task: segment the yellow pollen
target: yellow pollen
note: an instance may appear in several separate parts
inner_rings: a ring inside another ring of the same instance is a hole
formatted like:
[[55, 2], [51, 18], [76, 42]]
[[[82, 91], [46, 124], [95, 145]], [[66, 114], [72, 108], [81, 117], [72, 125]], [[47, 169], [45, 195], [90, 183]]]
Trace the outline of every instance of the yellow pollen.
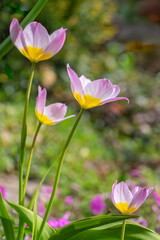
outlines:
[[27, 49], [21, 49], [22, 54], [26, 57], [32, 62], [37, 62], [48, 59], [52, 57], [52, 54], [48, 53], [43, 54], [43, 51], [45, 51], [41, 48], [34, 47], [30, 46], [28, 46]]
[[129, 215], [137, 210], [137, 208], [133, 207], [133, 206], [129, 208], [128, 209], [129, 203], [124, 203], [120, 202], [115, 205], [116, 207], [122, 214]]
[[95, 107], [101, 105], [101, 99], [99, 98], [95, 98], [92, 96], [87, 94], [85, 95], [84, 95], [83, 99], [80, 93], [74, 93], [74, 96], [77, 101], [78, 101], [82, 108], [87, 109]]
[[50, 120], [46, 115], [39, 113], [36, 109], [35, 111], [36, 115], [40, 122], [44, 124], [51, 125], [55, 124], [54, 123], [54, 121]]

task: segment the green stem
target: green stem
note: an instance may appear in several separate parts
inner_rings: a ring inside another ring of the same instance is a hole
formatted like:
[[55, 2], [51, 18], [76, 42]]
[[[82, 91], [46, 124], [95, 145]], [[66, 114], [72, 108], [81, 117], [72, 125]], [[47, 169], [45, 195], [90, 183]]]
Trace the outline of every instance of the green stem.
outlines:
[[25, 196], [26, 188], [28, 180], [30, 170], [32, 157], [33, 156], [33, 152], [34, 148], [38, 133], [39, 133], [40, 128], [42, 124], [40, 121], [39, 123], [36, 130], [33, 140], [30, 151], [30, 153], [28, 161], [26, 173], [23, 187], [23, 197], [22, 201], [24, 204]]
[[27, 130], [27, 122], [26, 124], [27, 118], [28, 109], [30, 94], [32, 83], [33, 77], [34, 75], [35, 63], [32, 63], [31, 73], [29, 79], [26, 95], [26, 98], [24, 111], [22, 127], [21, 137], [20, 152], [19, 170], [19, 202], [20, 206], [21, 204], [23, 205], [22, 201], [23, 187], [23, 167], [24, 163], [25, 147], [26, 138]]
[[85, 109], [80, 108], [82, 109], [81, 110], [76, 120], [70, 133], [64, 146], [60, 155], [59, 162], [57, 170], [54, 184], [51, 196], [45, 214], [43, 218], [43, 220], [41, 224], [38, 236], [38, 239], [40, 240], [41, 235], [46, 222], [50, 211], [54, 200], [55, 195], [58, 185], [61, 171], [64, 157], [65, 153], [70, 142], [75, 131], [78, 124]]
[[[20, 205], [24, 205], [23, 200], [23, 168], [24, 164], [25, 148], [26, 139], [27, 131], [27, 117], [28, 109], [30, 94], [32, 83], [33, 78], [34, 74], [35, 67], [35, 63], [32, 63], [31, 73], [29, 79], [26, 95], [26, 98], [24, 111], [22, 127], [21, 135], [20, 152], [19, 169], [19, 203]], [[19, 216], [19, 228], [17, 240], [22, 240], [23, 238], [24, 226], [23, 222]]]
[[123, 220], [122, 228], [121, 233], [121, 240], [124, 240], [125, 232], [126, 220]]

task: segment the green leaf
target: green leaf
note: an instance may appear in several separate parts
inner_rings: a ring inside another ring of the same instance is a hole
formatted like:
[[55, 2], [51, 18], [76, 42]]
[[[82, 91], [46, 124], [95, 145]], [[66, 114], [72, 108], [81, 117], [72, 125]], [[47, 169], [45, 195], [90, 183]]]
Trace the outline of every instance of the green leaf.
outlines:
[[[28, 225], [31, 230], [33, 226], [33, 212], [26, 208], [20, 205], [14, 204], [10, 202], [7, 201], [8, 204], [18, 213], [21, 218], [23, 218], [23, 221]], [[56, 231], [46, 223], [43, 231], [41, 237], [42, 240], [46, 240], [50, 238], [49, 237]], [[37, 229], [38, 231], [42, 222], [42, 218], [38, 216], [37, 217]]]
[[32, 239], [34, 240], [35, 239], [36, 240], [37, 238], [37, 215], [38, 201], [38, 195], [39, 191], [38, 193], [37, 191], [34, 203], [33, 216], [33, 222], [32, 235]]
[[14, 233], [11, 220], [10, 216], [4, 203], [1, 192], [0, 193], [0, 216], [4, 230], [5, 234], [7, 240], [15, 240]]
[[[25, 26], [31, 22], [37, 17], [40, 12], [44, 7], [48, 1], [49, 0], [39, 0], [36, 4], [31, 10], [28, 14], [23, 20], [20, 25], [24, 28]], [[9, 35], [1, 44], [0, 47], [0, 59], [7, 54], [9, 50], [13, 47], [13, 44]]]
[[[138, 216], [122, 215], [103, 215], [105, 216], [101, 216], [91, 217], [77, 221], [74, 222], [66, 226], [65, 226], [56, 232], [49, 240], [59, 240], [63, 239], [64, 240], [68, 240], [75, 236], [84, 232], [89, 229], [97, 227], [108, 224], [115, 223], [115, 222], [131, 218], [135, 218]], [[90, 239], [89, 237], [88, 239]]]
[[[105, 239], [114, 240], [119, 240], [121, 235], [122, 221], [121, 223], [107, 224], [109, 225], [105, 226], [88, 230], [81, 232], [67, 239], [70, 240], [90, 240], [88, 239], [97, 240], [107, 240]], [[147, 228], [145, 228], [137, 224], [130, 221], [131, 222], [128, 221], [126, 225], [125, 238], [125, 240], [160, 240], [160, 236], [156, 233]]]

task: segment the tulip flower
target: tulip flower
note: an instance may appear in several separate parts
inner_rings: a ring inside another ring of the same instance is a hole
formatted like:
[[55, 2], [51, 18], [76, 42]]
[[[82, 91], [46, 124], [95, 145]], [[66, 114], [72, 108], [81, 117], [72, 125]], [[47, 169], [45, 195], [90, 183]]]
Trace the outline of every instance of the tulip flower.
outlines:
[[22, 28], [19, 24], [18, 19], [14, 18], [11, 23], [10, 28], [10, 33], [12, 41], [19, 51], [32, 62], [36, 63], [40, 61], [49, 59], [50, 58], [60, 51], [60, 50], [63, 46], [66, 36], [66, 29], [61, 28], [49, 35], [47, 31], [40, 23], [36, 22], [32, 22], [26, 26], [24, 30]]
[[112, 201], [116, 208], [123, 214], [129, 215], [136, 211], [143, 203], [152, 191], [153, 189], [153, 187], [152, 187], [147, 190], [146, 188], [142, 188], [138, 186], [134, 187], [132, 191], [130, 191], [128, 187], [124, 182], [119, 182], [121, 183], [117, 184], [117, 179], [113, 185], [111, 195]]
[[82, 108], [87, 109], [102, 105], [106, 103], [124, 99], [128, 101], [129, 102], [128, 98], [122, 97], [115, 97], [119, 94], [120, 90], [119, 86], [111, 84], [110, 80], [109, 80], [105, 78], [92, 81], [88, 79], [84, 76], [83, 75], [79, 78], [75, 72], [70, 68], [69, 64], [67, 64], [68, 75], [69, 75], [71, 83], [71, 87], [73, 94], [75, 98], [79, 103]]
[[47, 92], [45, 88], [42, 90], [40, 86], [38, 86], [38, 95], [36, 103], [35, 111], [36, 115], [41, 123], [49, 125], [54, 125], [64, 120], [75, 116], [76, 115], [72, 115], [64, 118], [65, 115], [67, 111], [67, 107], [65, 104], [59, 103], [52, 104], [45, 107], [46, 101]]

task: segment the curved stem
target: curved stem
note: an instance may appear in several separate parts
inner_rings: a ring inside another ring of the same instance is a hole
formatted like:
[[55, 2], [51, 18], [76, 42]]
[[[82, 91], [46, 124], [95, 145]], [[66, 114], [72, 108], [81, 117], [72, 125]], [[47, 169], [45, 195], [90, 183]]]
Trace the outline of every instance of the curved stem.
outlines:
[[69, 135], [63, 148], [59, 158], [59, 162], [57, 170], [54, 184], [51, 196], [49, 202], [49, 203], [42, 221], [38, 235], [38, 239], [40, 240], [41, 235], [46, 222], [50, 211], [54, 200], [55, 195], [58, 185], [61, 171], [64, 157], [65, 153], [70, 142], [77, 126], [80, 120], [85, 109], [81, 109], [81, 110], [77, 118]]
[[122, 228], [121, 235], [121, 240], [124, 240], [125, 232], [126, 220], [123, 220]]
[[34, 148], [38, 133], [39, 133], [40, 128], [42, 124], [40, 121], [39, 123], [36, 130], [33, 140], [30, 151], [30, 153], [28, 161], [26, 173], [23, 187], [23, 197], [22, 201], [24, 204], [25, 197], [25, 193], [28, 180], [30, 170], [32, 157], [33, 156], [33, 152]]

